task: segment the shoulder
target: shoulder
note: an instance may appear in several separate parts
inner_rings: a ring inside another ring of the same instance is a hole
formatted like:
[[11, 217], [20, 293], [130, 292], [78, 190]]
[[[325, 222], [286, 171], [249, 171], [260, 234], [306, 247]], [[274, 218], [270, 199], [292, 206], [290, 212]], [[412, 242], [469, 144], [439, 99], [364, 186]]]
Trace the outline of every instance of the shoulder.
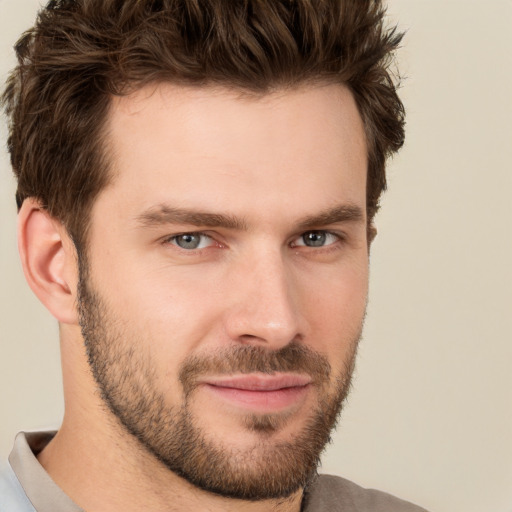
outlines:
[[6, 462], [0, 461], [0, 512], [36, 512], [34, 508], [28, 499], [22, 487], [10, 465]]
[[353, 512], [426, 512], [424, 509], [406, 501], [397, 498], [389, 494], [376, 490], [363, 488], [354, 483], [340, 477], [328, 475], [320, 475], [315, 478], [306, 490], [304, 512], [320, 512], [327, 511], [332, 512], [349, 510]]

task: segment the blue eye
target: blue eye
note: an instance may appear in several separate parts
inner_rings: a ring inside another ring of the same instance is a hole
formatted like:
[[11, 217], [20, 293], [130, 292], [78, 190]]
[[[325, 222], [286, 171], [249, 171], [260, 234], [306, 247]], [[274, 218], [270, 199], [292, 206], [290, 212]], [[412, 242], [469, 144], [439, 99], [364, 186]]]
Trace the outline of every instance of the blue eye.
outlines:
[[301, 235], [296, 241], [294, 245], [298, 246], [315, 247], [322, 247], [333, 244], [340, 239], [337, 235], [324, 231], [317, 230], [313, 231], [309, 231]]
[[305, 245], [311, 247], [319, 247], [325, 245], [327, 237], [325, 232], [316, 231], [312, 231], [302, 235], [302, 239]]
[[176, 235], [169, 239], [171, 243], [181, 248], [186, 250], [190, 250], [201, 249], [207, 247], [212, 244], [212, 239], [208, 236], [204, 234], [200, 233], [183, 233], [185, 234]]

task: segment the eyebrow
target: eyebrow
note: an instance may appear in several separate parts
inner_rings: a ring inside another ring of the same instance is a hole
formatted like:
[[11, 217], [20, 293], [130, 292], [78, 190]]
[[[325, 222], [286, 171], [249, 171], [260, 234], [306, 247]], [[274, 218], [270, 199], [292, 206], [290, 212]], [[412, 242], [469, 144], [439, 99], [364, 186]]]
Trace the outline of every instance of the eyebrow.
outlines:
[[172, 207], [168, 205], [161, 204], [144, 212], [136, 218], [138, 224], [145, 227], [149, 227], [168, 224], [184, 224], [214, 228], [218, 227], [235, 230], [247, 230], [247, 223], [242, 219], [231, 215], [216, 213], [201, 212], [199, 211]]
[[[248, 224], [245, 219], [227, 214], [203, 212], [189, 209], [177, 208], [165, 204], [161, 204], [145, 211], [136, 217], [136, 223], [144, 227], [150, 227], [169, 224], [183, 224], [213, 228], [221, 228], [244, 231], [248, 229]], [[363, 209], [353, 204], [347, 204], [329, 208], [317, 214], [304, 217], [298, 221], [298, 229], [305, 230], [315, 227], [344, 222], [361, 222], [366, 218]]]
[[345, 222], [361, 222], [365, 220], [365, 214], [362, 208], [353, 204], [347, 204], [345, 205], [339, 205], [325, 210], [317, 214], [305, 217], [299, 221], [298, 225], [299, 229], [309, 229], [318, 226], [322, 226]]

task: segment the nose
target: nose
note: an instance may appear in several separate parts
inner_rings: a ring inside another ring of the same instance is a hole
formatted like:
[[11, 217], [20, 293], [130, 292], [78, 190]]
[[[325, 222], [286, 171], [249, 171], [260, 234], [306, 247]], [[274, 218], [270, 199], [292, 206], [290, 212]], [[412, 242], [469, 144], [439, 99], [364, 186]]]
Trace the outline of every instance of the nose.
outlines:
[[240, 268], [231, 274], [230, 286], [233, 291], [229, 309], [225, 313], [225, 327], [229, 338], [240, 343], [258, 345], [274, 350], [281, 348], [294, 341], [298, 341], [303, 337], [302, 326], [302, 319], [299, 309], [298, 291], [295, 285], [293, 273], [287, 266], [280, 251], [270, 252], [261, 251], [257, 256], [246, 260]]

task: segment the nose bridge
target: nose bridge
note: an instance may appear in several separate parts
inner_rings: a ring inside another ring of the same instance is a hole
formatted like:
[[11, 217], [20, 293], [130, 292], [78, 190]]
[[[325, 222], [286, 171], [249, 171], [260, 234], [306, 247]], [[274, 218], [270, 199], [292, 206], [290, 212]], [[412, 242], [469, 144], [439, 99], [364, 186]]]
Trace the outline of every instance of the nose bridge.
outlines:
[[275, 349], [284, 346], [300, 336], [300, 317], [296, 301], [296, 293], [293, 276], [280, 249], [261, 248], [250, 257], [245, 258], [232, 284], [237, 290], [231, 309], [227, 317], [227, 327], [230, 337], [239, 341], [263, 344]]

